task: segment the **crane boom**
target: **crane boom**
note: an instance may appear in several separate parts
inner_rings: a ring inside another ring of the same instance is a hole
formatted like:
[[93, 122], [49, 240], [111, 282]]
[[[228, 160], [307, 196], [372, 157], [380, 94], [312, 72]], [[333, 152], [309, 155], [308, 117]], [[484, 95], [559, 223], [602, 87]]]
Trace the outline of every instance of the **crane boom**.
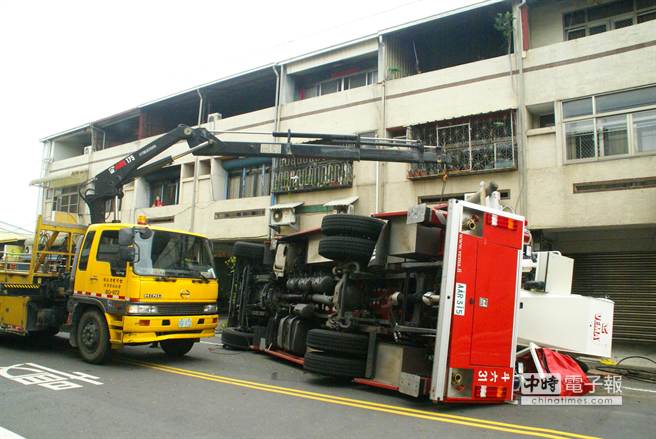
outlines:
[[[202, 136], [209, 134], [206, 130], [192, 128], [185, 125], [180, 125], [136, 151], [123, 158], [98, 174], [92, 179], [93, 187], [86, 190], [82, 196], [89, 208], [92, 224], [105, 222], [107, 201], [123, 196], [122, 187], [135, 178], [146, 174], [173, 162], [177, 157], [191, 152], [195, 148], [211, 139]], [[186, 140], [191, 150], [177, 156], [168, 156], [149, 165], [143, 166], [148, 162], [161, 153], [182, 140]]]
[[[286, 141], [276, 142], [222, 141], [206, 128], [194, 128], [184, 125], [179, 126], [146, 145], [135, 152], [128, 155], [101, 172], [92, 179], [93, 188], [87, 189], [82, 196], [89, 208], [92, 224], [105, 222], [108, 201], [123, 196], [123, 186], [138, 177], [145, 175], [169, 164], [178, 158], [191, 153], [197, 156], [250, 157], [297, 157], [321, 159], [418, 163], [425, 162], [444, 163], [442, 151], [438, 148], [425, 146], [421, 141], [413, 140], [381, 139], [345, 134], [271, 132], [273, 139], [286, 137]], [[181, 140], [186, 140], [189, 146], [188, 150], [175, 156], [170, 155], [149, 164], [147, 163], [155, 157]], [[314, 139], [308, 143], [292, 143], [294, 138]]]

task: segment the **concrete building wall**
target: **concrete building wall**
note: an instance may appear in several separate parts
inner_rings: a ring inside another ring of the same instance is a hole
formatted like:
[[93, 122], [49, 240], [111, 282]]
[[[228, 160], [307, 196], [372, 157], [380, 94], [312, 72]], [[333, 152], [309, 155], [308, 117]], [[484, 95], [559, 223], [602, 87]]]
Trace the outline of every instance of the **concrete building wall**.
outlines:
[[[278, 67], [282, 74], [279, 130], [337, 133], [386, 132], [390, 129], [503, 110], [520, 109], [519, 91], [522, 86], [527, 108], [554, 108], [555, 127], [541, 128], [528, 127], [525, 149], [527, 184], [522, 184], [517, 170], [450, 177], [445, 184], [439, 177], [413, 181], [407, 178], [408, 164], [388, 163], [380, 165], [379, 184], [376, 184], [376, 164], [363, 162], [354, 164], [354, 184], [349, 188], [277, 195], [274, 202], [303, 202], [307, 207], [354, 195], [359, 197], [354, 209], [357, 214], [368, 214], [377, 210], [404, 210], [424, 196], [476, 191], [481, 180], [493, 180], [510, 192], [510, 199], [503, 202], [517, 209], [521, 192], [527, 193], [528, 205], [524, 212], [533, 228], [558, 230], [579, 227], [606, 227], [614, 224], [635, 225], [652, 223], [656, 217], [655, 188], [578, 194], [573, 194], [573, 183], [654, 176], [656, 154], [568, 164], [564, 159], [564, 141], [561, 106], [563, 100], [656, 83], [656, 20], [572, 41], [563, 41], [562, 12], [588, 5], [583, 1], [570, 2], [538, 2], [530, 6], [530, 48], [523, 56], [523, 82], [516, 56], [503, 56], [416, 75], [393, 75], [383, 82], [384, 75], [380, 71], [378, 84], [293, 102], [294, 84], [290, 75], [332, 62], [379, 50], [376, 38], [311, 57], [302, 58]], [[180, 202], [177, 206], [148, 207], [147, 184], [142, 178], [125, 190], [121, 214], [124, 221], [133, 221], [140, 212], [159, 219], [173, 218], [167, 225], [205, 233], [215, 240], [262, 239], [269, 235], [267, 207], [272, 203], [272, 196], [226, 199], [228, 177], [219, 157], [208, 159], [199, 175], [194, 198], [193, 157], [186, 157], [175, 163], [181, 165]], [[93, 175], [130, 152], [147, 144], [153, 137], [77, 157], [55, 156], [49, 172], [83, 168]], [[277, 111], [272, 107], [204, 124], [210, 130], [273, 131]], [[300, 228], [314, 227], [320, 224], [323, 213], [300, 214]], [[397, 58], [378, 61], [382, 69], [400, 61], [406, 66], [404, 73], [410, 72], [410, 56], [398, 54]], [[226, 217], [223, 212], [262, 211], [266, 213], [242, 217]], [[184, 151], [188, 147], [183, 142], [166, 151], [166, 155]], [[220, 134], [225, 140], [245, 140], [242, 134]], [[607, 215], [610, 205], [622, 212], [621, 216]], [[271, 141], [270, 136], [256, 135], [250, 140]]]
[[[646, 177], [653, 177], [656, 166], [656, 155], [637, 155], [584, 162], [566, 162], [564, 134], [561, 106], [563, 100], [656, 84], [656, 22], [652, 21], [572, 41], [563, 41], [547, 46], [529, 50], [525, 59], [526, 95], [527, 105], [550, 103], [554, 105], [556, 120], [555, 128], [529, 130], [527, 148], [529, 216], [533, 228], [559, 228], [643, 224], [653, 223], [656, 216], [656, 188], [574, 194], [573, 185], [578, 183]], [[609, 215], [609, 208], [618, 209], [622, 215]], [[551, 15], [538, 16], [546, 21]]]

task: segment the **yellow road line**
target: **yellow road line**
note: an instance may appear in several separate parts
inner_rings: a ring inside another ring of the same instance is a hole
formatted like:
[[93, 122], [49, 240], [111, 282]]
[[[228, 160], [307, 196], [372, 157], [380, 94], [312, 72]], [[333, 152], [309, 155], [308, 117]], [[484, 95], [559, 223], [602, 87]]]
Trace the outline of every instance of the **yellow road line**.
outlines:
[[237, 386], [268, 392], [281, 394], [320, 401], [334, 404], [354, 407], [440, 422], [449, 423], [506, 432], [522, 435], [549, 438], [564, 438], [597, 439], [596, 437], [550, 429], [493, 421], [462, 416], [439, 413], [371, 402], [290, 388], [283, 387], [243, 380], [164, 365], [133, 360], [122, 359], [124, 362], [161, 371]]

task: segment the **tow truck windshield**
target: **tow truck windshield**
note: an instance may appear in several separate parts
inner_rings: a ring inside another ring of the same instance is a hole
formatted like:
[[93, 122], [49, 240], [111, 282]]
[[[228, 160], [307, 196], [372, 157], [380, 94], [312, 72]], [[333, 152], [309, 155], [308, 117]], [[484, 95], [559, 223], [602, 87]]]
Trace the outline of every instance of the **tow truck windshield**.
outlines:
[[145, 239], [136, 234], [135, 241], [138, 250], [136, 259], [134, 263], [134, 272], [140, 275], [176, 277], [193, 277], [207, 280], [216, 278], [209, 241], [204, 238], [186, 234], [163, 231], [153, 231], [152, 236]]

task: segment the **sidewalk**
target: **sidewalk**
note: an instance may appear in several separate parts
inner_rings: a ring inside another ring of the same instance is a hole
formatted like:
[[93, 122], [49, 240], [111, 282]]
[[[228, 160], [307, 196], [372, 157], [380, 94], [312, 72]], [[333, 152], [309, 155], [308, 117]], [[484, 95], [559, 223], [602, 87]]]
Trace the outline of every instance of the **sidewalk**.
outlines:
[[[656, 361], [656, 344], [643, 344], [624, 342], [617, 342], [613, 344], [612, 353], [612, 359], [617, 362], [624, 358], [631, 356], [637, 356], [646, 357]], [[631, 358], [621, 362], [621, 366], [637, 367], [641, 368], [656, 369], [656, 363], [651, 362], [640, 358]]]

